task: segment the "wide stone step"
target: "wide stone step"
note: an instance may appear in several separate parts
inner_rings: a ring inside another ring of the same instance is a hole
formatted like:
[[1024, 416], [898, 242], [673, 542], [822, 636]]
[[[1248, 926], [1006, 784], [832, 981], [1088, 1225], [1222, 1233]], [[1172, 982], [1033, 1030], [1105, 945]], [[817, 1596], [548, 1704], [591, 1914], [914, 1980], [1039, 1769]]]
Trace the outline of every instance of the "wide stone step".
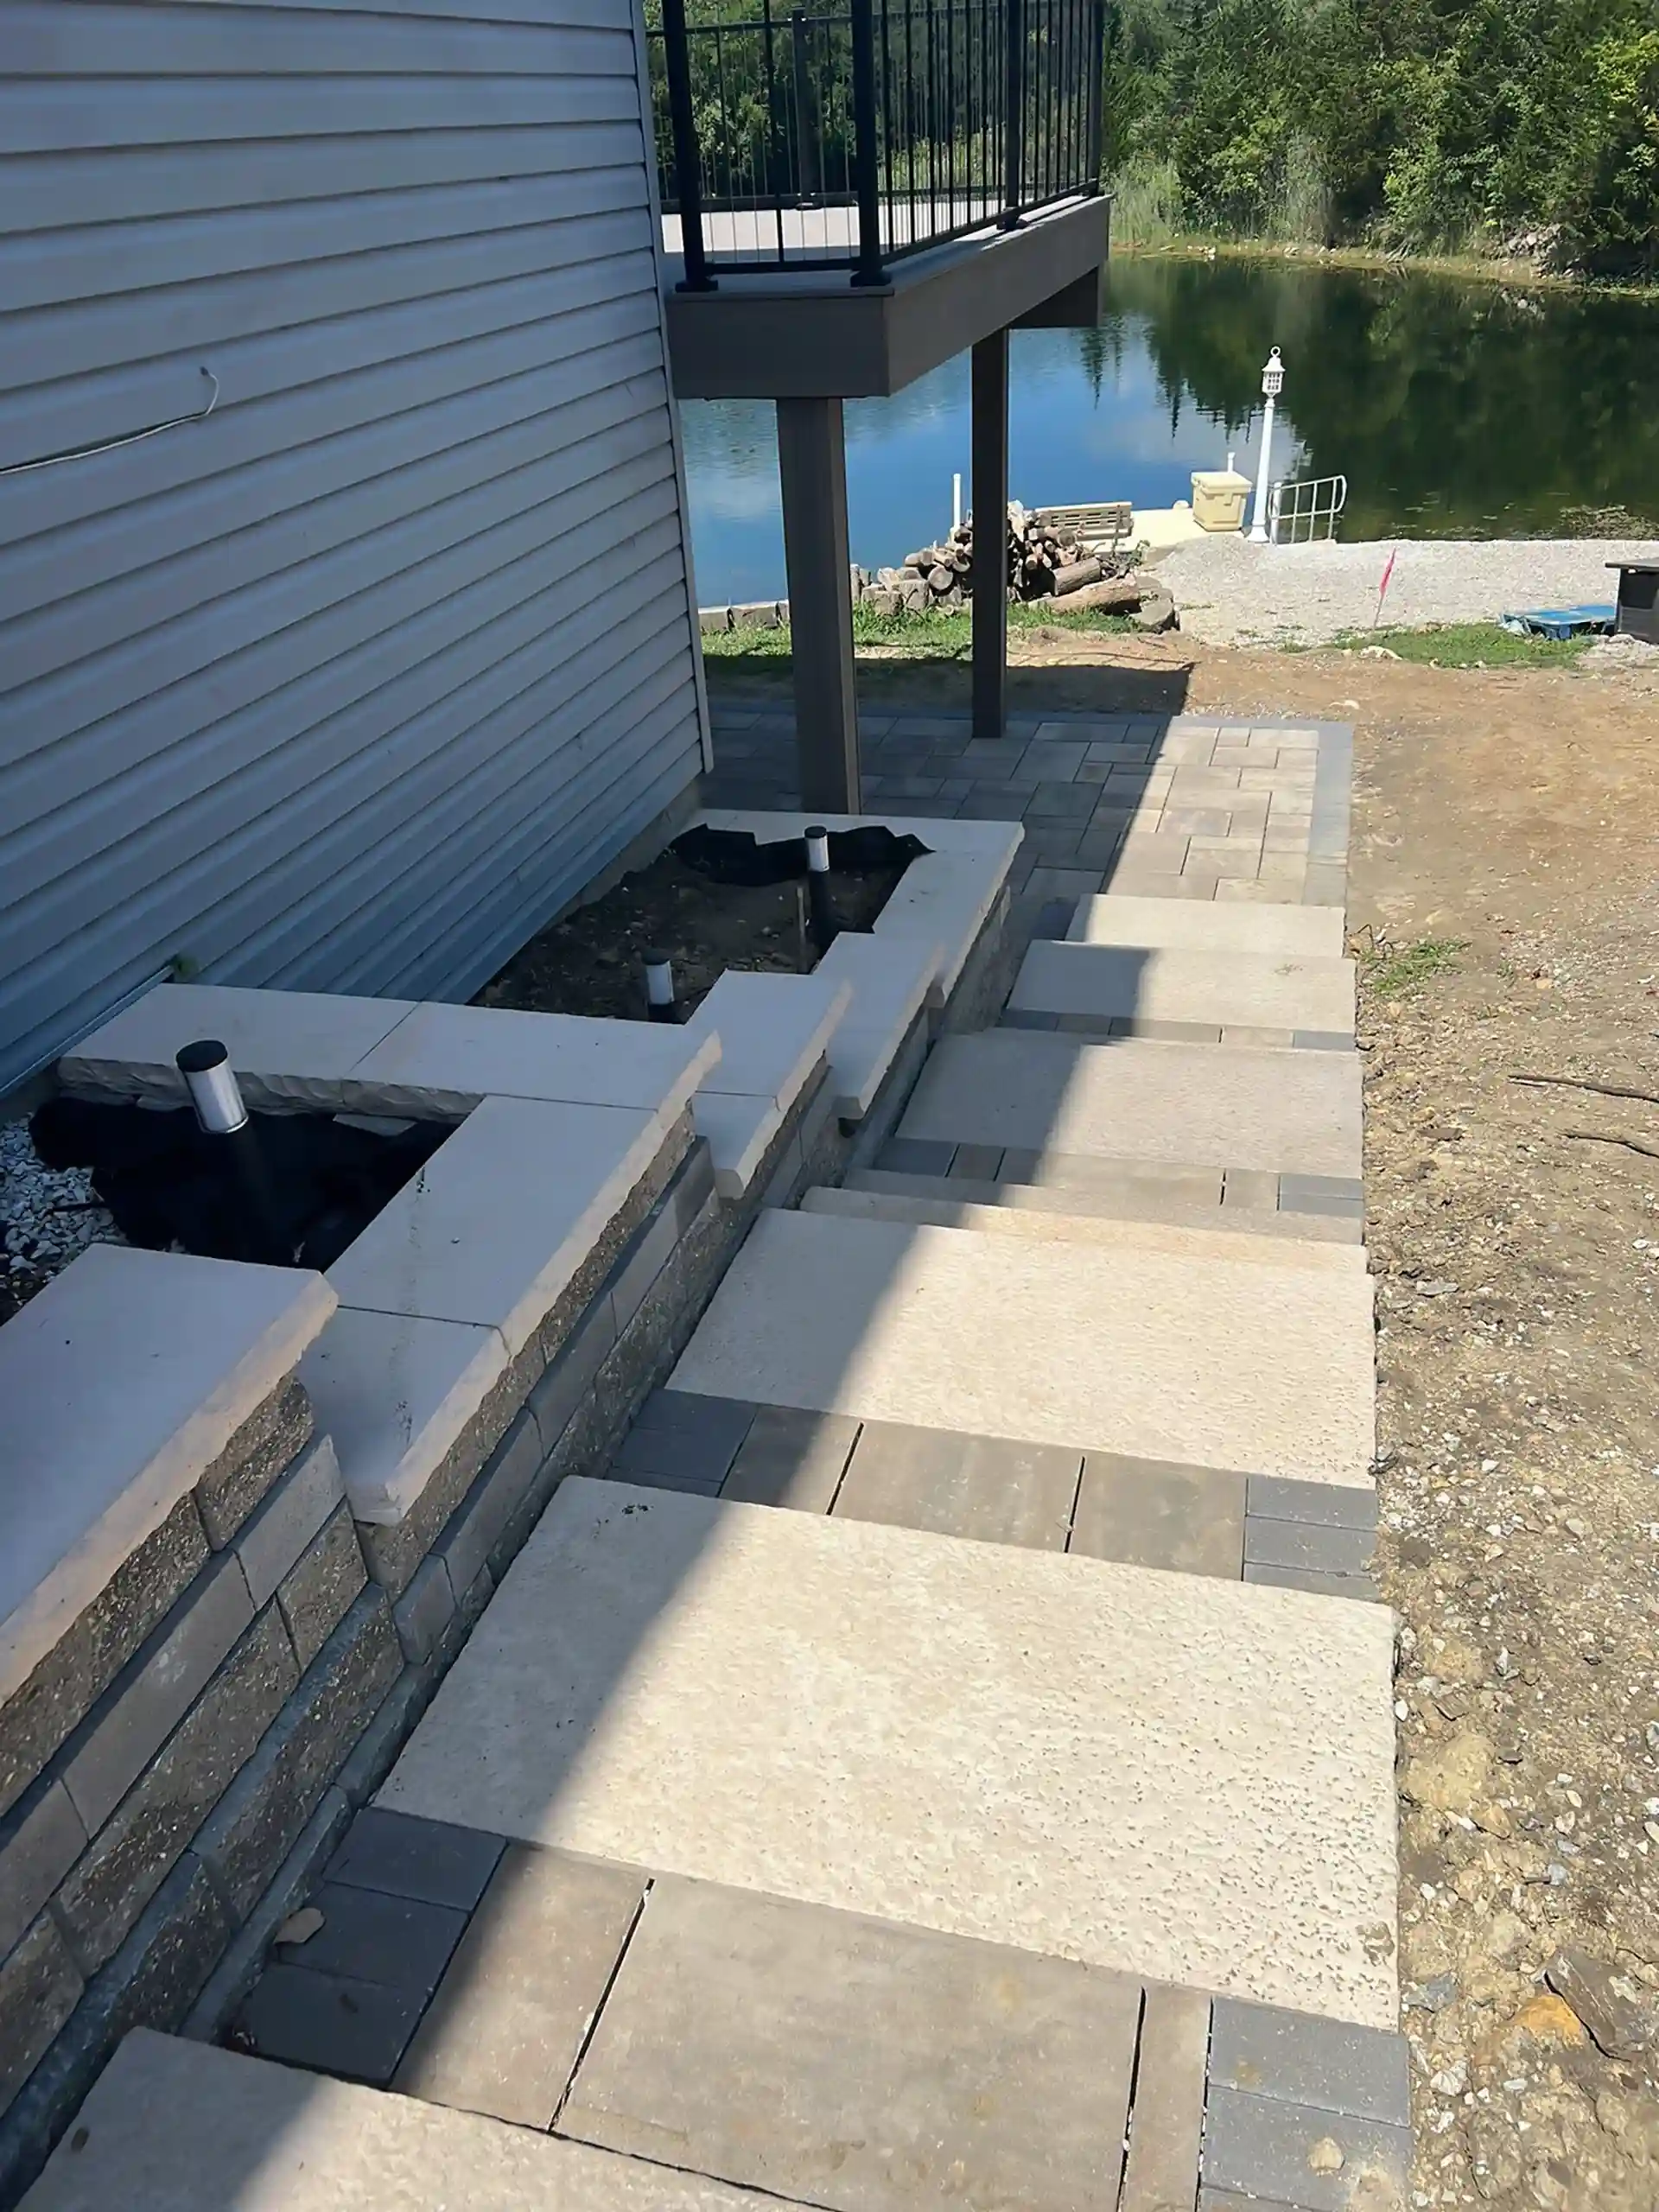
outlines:
[[1039, 939], [1030, 946], [1008, 1001], [1009, 1010], [1107, 1021], [1153, 1022], [1216, 1028], [1255, 1027], [1322, 1039], [1354, 1034], [1355, 965], [1348, 959], [1283, 954], [1267, 956], [1227, 951], [1151, 949]]
[[583, 1854], [1386, 2028], [1395, 2024], [1392, 1623], [1382, 1606], [622, 1484], [569, 1480], [512, 1569], [378, 1797], [381, 1807]]
[[1262, 1264], [1226, 1268], [1166, 1253], [1049, 1246], [947, 1229], [773, 1211], [762, 1215], [728, 1274], [671, 1379], [677, 1389], [1297, 1479], [1366, 1485], [1375, 1443], [1371, 1287], [1366, 1279]]
[[1069, 941], [1100, 944], [1247, 955], [1261, 957], [1343, 957], [1345, 919], [1341, 907], [1205, 901], [1110, 893], [1080, 899], [1066, 935]]
[[1357, 1054], [1241, 1047], [1220, 1052], [1203, 1046], [1126, 1039], [1109, 1044], [1057, 1034], [1003, 1031], [943, 1038], [937, 1043], [899, 1128], [902, 1138], [1096, 1157], [1357, 1179], [1363, 1163], [1361, 1074]]
[[1345, 1205], [1341, 1212], [1317, 1212], [1297, 1207], [1293, 1178], [1224, 1177], [1221, 1171], [1150, 1170], [1129, 1163], [1115, 1173], [1104, 1164], [1083, 1157], [1079, 1180], [1077, 1155], [1056, 1155], [1045, 1173], [1046, 1180], [1030, 1183], [880, 1168], [849, 1171], [842, 1188], [858, 1191], [1081, 1219], [1117, 1220], [1200, 1229], [1232, 1237], [1259, 1236], [1360, 1246], [1364, 1225], [1358, 1211]]
[[1342, 1274], [1365, 1274], [1368, 1263], [1363, 1248], [1354, 1243], [1297, 1238], [1287, 1233], [1268, 1238], [1241, 1236], [1236, 1231], [1154, 1220], [1019, 1208], [977, 1202], [956, 1195], [947, 1179], [936, 1192], [927, 1195], [856, 1187], [817, 1186], [806, 1191], [800, 1202], [801, 1211], [849, 1218], [931, 1225], [1053, 1244], [1077, 1244], [1102, 1249], [1157, 1252], [1218, 1264], [1260, 1264]]

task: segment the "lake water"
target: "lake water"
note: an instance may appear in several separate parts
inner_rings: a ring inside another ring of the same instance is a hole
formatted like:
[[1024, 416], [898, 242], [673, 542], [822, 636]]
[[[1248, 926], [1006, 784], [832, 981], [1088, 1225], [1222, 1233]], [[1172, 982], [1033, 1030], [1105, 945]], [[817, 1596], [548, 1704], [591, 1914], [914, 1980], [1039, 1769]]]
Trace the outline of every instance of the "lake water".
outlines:
[[[1192, 470], [1224, 465], [1230, 448], [1253, 475], [1262, 365], [1272, 343], [1282, 347], [1287, 373], [1274, 443], [1274, 474], [1346, 474], [1351, 486], [1343, 537], [1645, 535], [1659, 530], [1659, 302], [1562, 291], [1518, 291], [1412, 273], [1350, 271], [1271, 262], [1153, 258], [1113, 262], [1104, 322], [1097, 331], [1016, 331], [1011, 335], [1011, 493], [1029, 505], [1126, 499], [1144, 508], [1189, 497]], [[893, 563], [949, 526], [953, 471], [969, 500], [969, 359], [963, 355], [890, 399], [849, 403], [847, 412], [849, 519], [854, 559], [870, 568]], [[762, 402], [689, 402], [683, 409], [699, 599], [704, 605], [781, 596], [785, 588], [772, 408]]]

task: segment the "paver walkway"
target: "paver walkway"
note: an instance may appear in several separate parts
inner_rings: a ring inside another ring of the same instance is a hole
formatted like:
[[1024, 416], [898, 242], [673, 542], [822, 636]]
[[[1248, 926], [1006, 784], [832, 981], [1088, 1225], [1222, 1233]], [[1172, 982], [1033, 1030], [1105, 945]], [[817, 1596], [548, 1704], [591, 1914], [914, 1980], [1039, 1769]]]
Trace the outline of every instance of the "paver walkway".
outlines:
[[[91, 2205], [99, 2177], [138, 2212], [339, 2203], [728, 2212], [780, 2201], [838, 2212], [1386, 2212], [1404, 2203], [1410, 2101], [1395, 1977], [1391, 1618], [1376, 1600], [1370, 1287], [1363, 1253], [1359, 1084], [1341, 925], [1349, 754], [1341, 730], [1068, 717], [976, 747], [963, 719], [905, 717], [871, 725], [868, 804], [1026, 819], [1024, 987], [992, 1028], [943, 1040], [876, 1164], [757, 1224], [670, 1382], [647, 1405], [604, 1479], [565, 1484], [318, 1894], [321, 1931], [276, 1954], [238, 2024], [246, 2058], [133, 2038], [41, 2186], [41, 2212]], [[719, 716], [728, 804], [789, 799], [784, 718]], [[336, 2077], [306, 2100], [270, 2058]], [[1158, 978], [1155, 1014], [1123, 978]], [[1066, 1005], [1040, 982], [1065, 964]]]

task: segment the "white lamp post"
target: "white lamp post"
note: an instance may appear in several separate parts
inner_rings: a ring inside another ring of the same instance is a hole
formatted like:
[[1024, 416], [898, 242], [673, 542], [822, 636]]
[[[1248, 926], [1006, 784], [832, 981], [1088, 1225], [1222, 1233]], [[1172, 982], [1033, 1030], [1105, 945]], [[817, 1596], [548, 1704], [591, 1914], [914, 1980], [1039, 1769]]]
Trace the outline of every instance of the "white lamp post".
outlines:
[[1270, 461], [1276, 399], [1283, 386], [1284, 372], [1280, 348], [1274, 346], [1263, 368], [1262, 385], [1265, 407], [1253, 517], [1249, 538], [1251, 543], [1264, 544], [1268, 542], [1267, 518], [1270, 479]]

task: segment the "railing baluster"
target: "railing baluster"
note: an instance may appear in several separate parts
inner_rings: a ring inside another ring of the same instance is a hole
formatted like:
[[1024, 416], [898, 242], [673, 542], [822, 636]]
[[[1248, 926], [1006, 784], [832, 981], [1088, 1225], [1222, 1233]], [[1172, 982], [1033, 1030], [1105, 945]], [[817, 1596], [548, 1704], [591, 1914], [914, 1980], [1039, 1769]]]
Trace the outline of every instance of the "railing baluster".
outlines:
[[1024, 156], [1025, 47], [1024, 0], [1006, 0], [1006, 25], [1003, 204], [999, 220], [1004, 229], [1017, 226], [1021, 218]]
[[858, 223], [858, 257], [852, 280], [855, 285], [881, 285], [887, 283], [880, 228], [879, 153], [872, 0], [851, 0], [851, 30], [855, 139], [855, 170]]

